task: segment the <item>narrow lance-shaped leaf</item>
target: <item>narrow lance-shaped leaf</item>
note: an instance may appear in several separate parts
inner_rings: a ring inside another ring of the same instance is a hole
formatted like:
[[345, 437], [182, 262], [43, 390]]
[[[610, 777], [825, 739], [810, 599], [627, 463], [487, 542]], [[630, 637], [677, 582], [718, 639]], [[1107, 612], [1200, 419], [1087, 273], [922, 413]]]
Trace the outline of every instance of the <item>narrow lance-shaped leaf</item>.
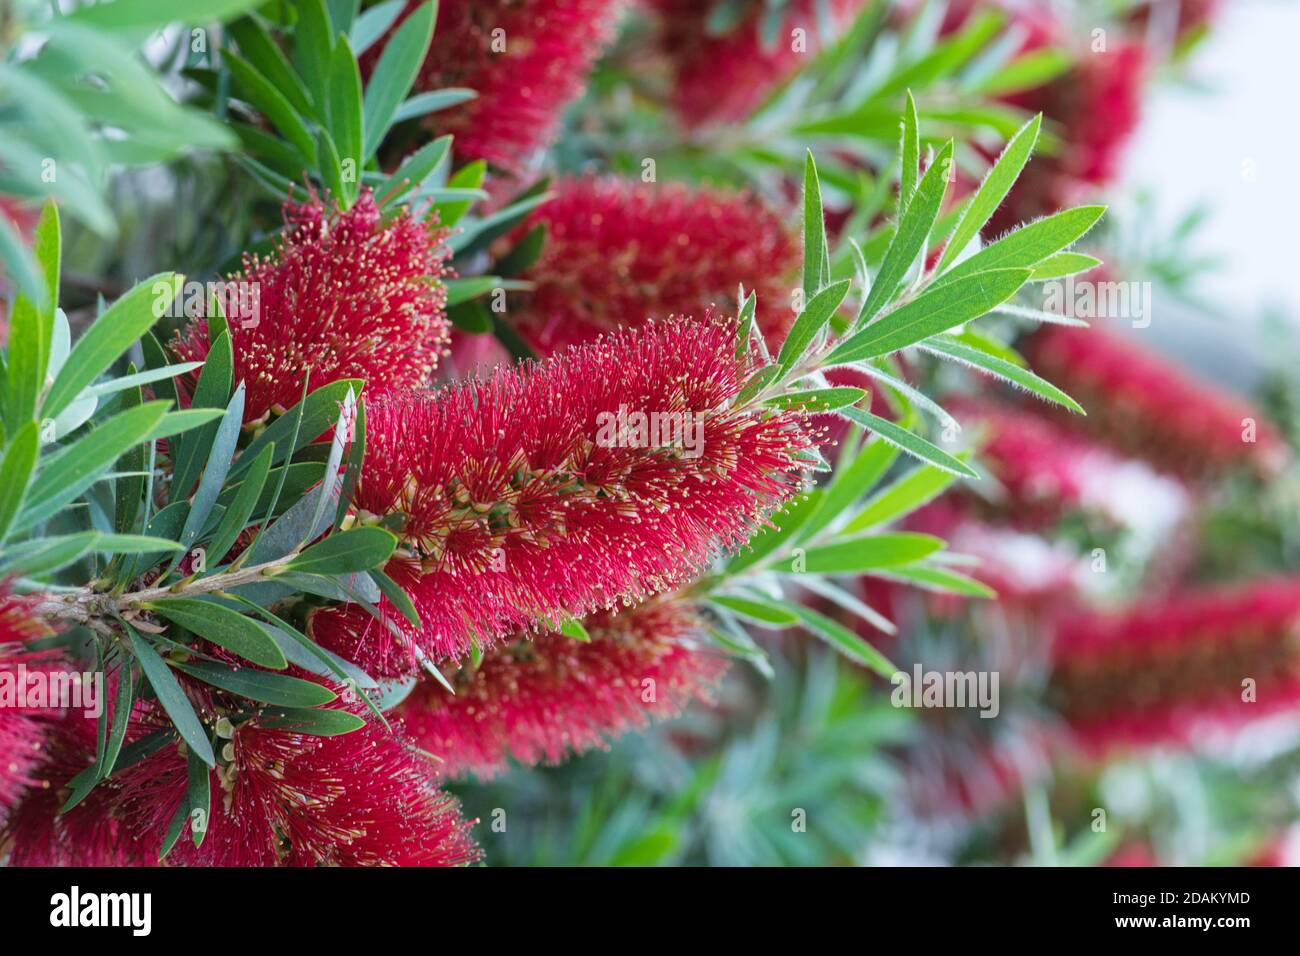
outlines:
[[982, 316], [1011, 298], [1031, 275], [1028, 269], [1000, 269], [990, 272], [984, 272], [938, 287], [934, 287], [841, 342], [826, 358], [823, 367], [848, 364], [895, 352]]
[[873, 431], [882, 439], [895, 445], [905, 452], [929, 464], [968, 478], [979, 478], [978, 474], [965, 463], [926, 440], [895, 423], [855, 407], [842, 409], [843, 414], [851, 420]]
[[826, 247], [826, 237], [820, 185], [815, 162], [810, 149], [806, 154], [804, 184], [804, 247], [802, 287], [805, 298], [810, 300], [821, 288], [825, 278], [822, 271]]
[[134, 343], [167, 311], [183, 278], [173, 273], [163, 273], [144, 280], [120, 298], [92, 323], [84, 335], [79, 339], [46, 396], [41, 411], [46, 418], [54, 418]]
[[949, 140], [935, 157], [916, 188], [914, 196], [900, 216], [897, 229], [879, 269], [857, 320], [858, 325], [869, 322], [893, 299], [907, 273], [923, 250], [926, 240], [937, 218], [946, 190], [952, 159], [953, 144]]
[[171, 670], [150, 644], [127, 624], [126, 629], [131, 648], [157, 698], [186, 744], [209, 766], [215, 766], [216, 762], [208, 737], [190, 702]]
[[1042, 113], [1034, 116], [1010, 141], [965, 208], [941, 256], [935, 271], [941, 274], [975, 237], [996, 211], [1020, 175], [1036, 144], [1042, 120]]
[[828, 286], [812, 296], [792, 326], [779, 353], [777, 362], [781, 376], [788, 374], [799, 361], [842, 303], [851, 285], [850, 281], [845, 279]]
[[928, 351], [958, 361], [1016, 385], [1046, 400], [1060, 405], [1080, 414], [1086, 414], [1082, 406], [1062, 390], [1031, 371], [952, 339], [940, 336], [926, 341], [921, 347]]
[[220, 604], [196, 598], [166, 598], [146, 603], [143, 607], [207, 640], [262, 666], [277, 670], [283, 669], [288, 665], [283, 653], [258, 622]]

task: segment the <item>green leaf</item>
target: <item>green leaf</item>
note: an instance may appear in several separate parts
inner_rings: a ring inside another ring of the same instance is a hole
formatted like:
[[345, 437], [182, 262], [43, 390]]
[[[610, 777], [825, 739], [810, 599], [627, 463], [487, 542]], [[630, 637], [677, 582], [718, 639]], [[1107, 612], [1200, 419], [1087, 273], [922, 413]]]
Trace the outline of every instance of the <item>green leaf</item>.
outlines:
[[976, 86], [974, 91], [988, 97], [999, 97], [1014, 93], [1041, 88], [1070, 68], [1073, 60], [1065, 53], [1059, 49], [1043, 48], [1025, 53], [1003, 67]]
[[187, 762], [187, 791], [188, 815], [191, 825], [193, 844], [197, 847], [201, 846], [207, 832], [210, 815], [210, 804], [211, 794], [209, 769], [195, 752], [189, 751]]
[[283, 567], [285, 571], [325, 575], [339, 575], [366, 571], [382, 566], [396, 549], [397, 537], [385, 529], [371, 526], [361, 526], [335, 534], [310, 547]]
[[208, 737], [190, 702], [173, 673], [151, 645], [147, 642], [129, 625], [125, 625], [131, 648], [158, 700], [170, 718], [173, 724], [192, 752], [196, 753], [208, 766], [215, 766], [216, 762]]
[[942, 549], [945, 544], [942, 540], [930, 535], [901, 532], [864, 536], [809, 549], [804, 556], [807, 572], [817, 574], [858, 574], [874, 569], [914, 563]]
[[173, 667], [203, 682], [246, 698], [263, 703], [288, 707], [314, 707], [334, 701], [338, 696], [321, 684], [285, 675], [255, 670], [251, 668], [232, 669], [223, 664], [200, 661], [186, 663], [173, 663]]
[[836, 650], [853, 661], [869, 668], [884, 677], [891, 678], [898, 669], [882, 654], [868, 642], [830, 618], [804, 606], [790, 601], [778, 601], [779, 605], [797, 617], [805, 628], [828, 643]]
[[1009, 142], [966, 207], [951, 236], [935, 269], [936, 273], [942, 273], [978, 234], [999, 207], [1020, 175], [1036, 144], [1043, 119], [1040, 112], [1026, 123]]
[[807, 150], [805, 161], [804, 184], [804, 246], [802, 287], [806, 300], [812, 300], [821, 288], [825, 277], [823, 270], [827, 246], [822, 201], [816, 166], [811, 150]]
[[831, 484], [826, 488], [820, 506], [801, 530], [798, 536], [800, 540], [808, 540], [833, 522], [850, 505], [858, 500], [884, 476], [897, 459], [899, 450], [895, 445], [879, 438], [871, 441], [849, 462], [841, 461], [834, 474]]
[[910, 90], [907, 94], [906, 108], [903, 115], [902, 136], [900, 149], [901, 165], [899, 206], [900, 212], [906, 209], [913, 195], [919, 173], [920, 153], [919, 126], [914, 99]]
[[829, 411], [856, 404], [868, 395], [867, 391], [860, 388], [846, 387], [834, 387], [787, 393], [765, 400], [764, 405], [779, 408], [800, 408], [816, 412]]
[[232, 463], [243, 423], [245, 390], [242, 381], [237, 389], [215, 434], [206, 464], [179, 539], [182, 549], [188, 549], [194, 543], [205, 526], [221, 491]]
[[0, 543], [2, 543], [21, 507], [38, 457], [39, 441], [39, 430], [36, 421], [30, 421], [17, 432], [5, 453], [0, 468]]
[[1028, 370], [952, 339], [939, 336], [922, 343], [924, 350], [955, 360], [988, 373], [998, 378], [1019, 386], [1043, 399], [1063, 406], [1078, 414], [1086, 414], [1081, 405], [1062, 390]]
[[710, 602], [735, 613], [761, 626], [779, 628], [792, 626], [798, 623], [798, 617], [782, 607], [768, 602], [750, 598], [731, 595], [714, 595], [709, 598]]
[[80, 397], [99, 397], [127, 389], [136, 387], [183, 375], [203, 366], [204, 362], [187, 362], [147, 370], [123, 376], [90, 386], [80, 393]]
[[227, 649], [256, 664], [276, 670], [283, 670], [287, 665], [287, 661], [279, 647], [258, 622], [220, 604], [198, 598], [165, 598], [143, 604], [141, 606], [211, 642]]
[[880, 437], [926, 463], [968, 478], [979, 478], [978, 474], [962, 461], [939, 448], [930, 442], [890, 421], [857, 408], [851, 407], [842, 410], [842, 414], [858, 424], [870, 429]]
[[390, 203], [398, 200], [411, 190], [420, 186], [425, 180], [445, 159], [449, 154], [452, 141], [452, 136], [443, 136], [426, 144], [416, 151], [406, 157], [401, 165], [386, 182], [383, 189], [376, 191], [388, 197]]
[[853, 363], [895, 352], [982, 316], [1011, 298], [1028, 279], [1030, 271], [1022, 268], [983, 272], [930, 289], [842, 341], [825, 359], [822, 368]]
[[805, 354], [810, 346], [841, 305], [851, 285], [850, 280], [845, 279], [828, 286], [813, 294], [792, 326], [779, 353], [777, 362], [782, 377], [788, 374]]
[[877, 273], [857, 321], [859, 325], [870, 321], [894, 298], [907, 273], [923, 250], [927, 238], [936, 220], [946, 191], [954, 144], [949, 140], [935, 157], [917, 187], [914, 195], [899, 219], [898, 227]]
[[444, 88], [417, 94], [409, 98], [400, 105], [393, 116], [393, 125], [459, 105], [476, 98], [477, 94], [474, 90], [466, 88]]
[[201, 408], [170, 412], [161, 417], [158, 425], [149, 436], [150, 441], [177, 436], [216, 421], [224, 416], [223, 408]]
[[330, 73], [330, 129], [342, 159], [352, 161], [351, 180], [344, 176], [349, 200], [355, 197], [365, 159], [363, 155], [361, 79], [357, 62], [351, 50], [346, 36], [341, 36], [334, 50]]
[[85, 531], [69, 535], [39, 538], [21, 543], [7, 548], [0, 563], [0, 575], [14, 575], [35, 576], [52, 572], [67, 566], [91, 551], [99, 533], [93, 531]]
[[[203, 370], [195, 387], [191, 403], [192, 409], [211, 408], [220, 409], [223, 419], [230, 400], [234, 362], [231, 338], [228, 331], [223, 331], [212, 341]], [[170, 490], [172, 500], [188, 497], [212, 446], [219, 426], [214, 422], [185, 435], [177, 441], [173, 456], [173, 476]]]
[[312, 105], [308, 90], [279, 47], [259, 22], [254, 17], [245, 17], [227, 25], [226, 29], [238, 44], [240, 52], [252, 67], [262, 74], [276, 89], [282, 93], [296, 111], [304, 115], [312, 113]]
[[1073, 243], [1089, 231], [1105, 211], [1105, 206], [1084, 206], [1053, 214], [1023, 226], [954, 265], [935, 280], [931, 289], [953, 283], [961, 278], [992, 270], [1031, 268]]
[[345, 711], [334, 709], [308, 709], [276, 707], [264, 710], [258, 717], [258, 725], [263, 728], [319, 736], [336, 736], [350, 733], [365, 726], [365, 721], [360, 717]]
[[274, 453], [274, 445], [267, 445], [256, 457], [222, 517], [221, 522], [207, 545], [213, 562], [220, 562], [230, 549], [247, 525], [257, 505], [269, 474], [271, 460]]
[[891, 521], [912, 511], [936, 497], [948, 488], [956, 478], [952, 473], [938, 468], [923, 466], [914, 469], [873, 496], [843, 529], [843, 533], [850, 534]]
[[407, 18], [387, 42], [366, 87], [364, 97], [364, 155], [368, 158], [374, 154], [388, 129], [399, 104], [406, 99], [425, 57], [432, 37], [437, 11], [437, 2], [430, 2], [422, 5]]
[[147, 553], [162, 551], [166, 552], [183, 550], [183, 546], [178, 542], [168, 539], [149, 535], [129, 534], [112, 534], [98, 533], [94, 545], [94, 551], [113, 554], [124, 554]]
[[[350, 390], [355, 394], [359, 393], [364, 383], [359, 379], [342, 379], [323, 386], [310, 393], [304, 400], [271, 423], [244, 451], [229, 474], [231, 478], [237, 477], [248, 467], [265, 446], [274, 443], [277, 449], [272, 464], [277, 464], [326, 431], [336, 422], [342, 404]], [[301, 426], [297, 430], [297, 440], [290, 440], [297, 421], [296, 415], [301, 405]]]
[[173, 273], [161, 273], [143, 281], [120, 298], [95, 321], [76, 344], [46, 396], [41, 411], [46, 418], [54, 418], [149, 329], [160, 316], [166, 313], [183, 278]]
[[298, 152], [308, 167], [314, 162], [316, 155], [315, 139], [303, 118], [284, 94], [250, 63], [232, 51], [225, 50], [223, 58], [237, 85], [250, 103], [258, 109], [280, 132]]
[[557, 629], [561, 634], [583, 643], [591, 643], [591, 638], [585, 626], [578, 619], [570, 619], [561, 623]]
[[122, 663], [117, 671], [118, 682], [114, 699], [111, 724], [106, 742], [104, 760], [97, 765], [99, 779], [106, 779], [111, 776], [124, 742], [134, 701], [136, 674], [133, 659], [127, 658]]
[[1101, 260], [1089, 255], [1070, 252], [1062, 252], [1048, 257], [1034, 267], [1030, 281], [1035, 282], [1061, 278], [1090, 270], [1102, 264]]
[[323, 123], [328, 115], [330, 98], [329, 90], [334, 34], [329, 12], [322, 0], [298, 0], [296, 6], [298, 13], [298, 21], [292, 33], [293, 42], [292, 55], [298, 73], [304, 80], [316, 105], [315, 117]]
[[107, 30], [138, 31], [151, 31], [177, 22], [189, 25], [202, 25], [225, 20], [256, 5], [257, 0], [188, 0], [182, 7], [169, 0], [114, 0], [82, 7], [66, 15], [68, 19]]
[[418, 612], [407, 593], [388, 575], [383, 570], [373, 569], [368, 572], [386, 598], [412, 626], [417, 628], [422, 626]]
[[31, 487], [26, 506], [18, 517], [18, 529], [26, 528], [53, 515], [101, 477], [126, 450], [152, 433], [165, 414], [168, 402], [151, 402], [121, 412], [79, 439], [41, 472], [39, 481]]
[[405, 6], [405, 0], [387, 0], [362, 12], [356, 19], [350, 31], [353, 46], [358, 56], [387, 33]]
[[996, 598], [996, 591], [979, 581], [948, 569], [929, 565], [914, 565], [907, 567], [890, 569], [881, 576], [900, 580], [929, 590], [978, 598]]
[[820, 492], [815, 490], [809, 494], [792, 500], [781, 510], [770, 516], [772, 527], [765, 527], [750, 539], [748, 549], [735, 555], [726, 568], [726, 575], [732, 576], [760, 563], [791, 537], [816, 509], [820, 501]]
[[[33, 252], [42, 280], [38, 286], [39, 296], [34, 299], [21, 292], [14, 300], [9, 321], [5, 395], [6, 421], [15, 431], [34, 419], [39, 397], [45, 386], [53, 338], [61, 264], [61, 234], [57, 206], [48, 201], [42, 211], [36, 230]], [[53, 419], [59, 409], [47, 414]]]

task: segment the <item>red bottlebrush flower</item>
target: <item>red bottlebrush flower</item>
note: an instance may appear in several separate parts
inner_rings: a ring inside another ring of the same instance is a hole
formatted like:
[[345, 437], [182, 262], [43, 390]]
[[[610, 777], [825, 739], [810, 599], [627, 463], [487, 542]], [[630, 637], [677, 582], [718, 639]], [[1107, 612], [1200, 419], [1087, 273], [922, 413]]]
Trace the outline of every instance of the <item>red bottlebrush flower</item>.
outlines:
[[1097, 327], [1085, 330], [1049, 325], [1031, 337], [1026, 353], [1036, 370], [1074, 396], [1090, 413], [1078, 423], [1121, 451], [1152, 463], [1155, 467], [1188, 479], [1203, 479], [1243, 465], [1267, 475], [1276, 471], [1286, 459], [1286, 448], [1275, 429], [1250, 404], [1203, 384], [1165, 360], [1136, 345], [1131, 338]]
[[544, 224], [548, 234], [541, 256], [525, 277], [535, 284], [522, 310], [513, 314], [519, 329], [543, 355], [621, 327], [638, 325], [651, 316], [698, 314], [713, 305], [734, 313], [739, 284], [757, 293], [759, 327], [765, 334], [780, 335], [793, 318], [789, 299], [801, 261], [800, 245], [776, 214], [751, 196], [589, 177], [559, 183], [555, 198], [535, 213], [532, 224]]
[[971, 430], [985, 437], [978, 456], [1005, 491], [1011, 515], [1021, 524], [1037, 524], [1058, 517], [1062, 511], [1086, 511], [1127, 527], [1157, 521], [1168, 527], [1186, 511], [1188, 494], [1178, 481], [1156, 474], [1141, 462], [1122, 459], [1094, 441], [1066, 429], [1053, 418], [1033, 409], [1023, 409], [996, 402], [960, 400], [948, 403], [948, 408]]
[[1117, 748], [1187, 741], [1210, 725], [1236, 729], [1257, 718], [1300, 706], [1300, 578], [1261, 581], [1219, 592], [1181, 594], [1118, 614], [1074, 614], [1058, 623], [1052, 644], [1050, 694], [1061, 716], [1084, 752], [1097, 754]]
[[417, 647], [436, 659], [464, 656], [476, 636], [483, 648], [541, 618], [578, 616], [644, 598], [689, 579], [723, 550], [742, 545], [766, 516], [798, 491], [799, 453], [814, 442], [803, 415], [733, 407], [751, 362], [735, 355], [735, 323], [710, 320], [651, 323], [570, 350], [540, 365], [498, 369], [488, 381], [459, 384], [439, 393], [402, 392], [372, 400], [367, 413], [367, 459], [353, 499], [359, 517], [404, 513], [403, 555], [390, 562], [388, 571], [411, 593], [423, 626], [413, 630], [397, 616], [389, 623], [404, 630], [405, 640], [353, 607], [317, 612], [310, 625], [317, 639], [378, 675], [411, 671]]
[[52, 726], [43, 749], [41, 763], [32, 773], [33, 783], [0, 832], [0, 846], [10, 847], [9, 865], [18, 866], [136, 866], [155, 864], [156, 858], [131, 836], [125, 825], [113, 815], [111, 784], [100, 784], [81, 803], [66, 813], [60, 812], [69, 797], [68, 781], [95, 762], [97, 722], [78, 712], [71, 712]]
[[[342, 378], [359, 377], [385, 387], [425, 384], [449, 340], [443, 283], [449, 251], [442, 242], [443, 233], [405, 211], [386, 220], [368, 188], [350, 210], [331, 209], [318, 200], [285, 207], [286, 230], [272, 257], [246, 256], [242, 272], [229, 278], [253, 306], [252, 317], [230, 318], [236, 381], [243, 380], [247, 388], [245, 422], [255, 421], [272, 410], [293, 407], [299, 400], [308, 374], [312, 389]], [[174, 341], [174, 351], [184, 360], [204, 359], [209, 348], [206, 320], [198, 319]]]
[[[392, 733], [377, 722], [340, 736], [320, 737], [267, 726], [256, 716], [236, 725], [210, 774], [211, 799], [205, 839], [197, 849], [187, 833], [165, 858], [169, 865], [216, 866], [454, 866], [476, 862], [480, 857], [455, 798], [436, 789], [436, 764], [415, 750], [396, 725]], [[129, 823], [135, 838], [156, 857], [162, 836], [187, 791], [187, 760], [177, 745], [169, 745], [120, 773], [113, 800], [113, 815]], [[295, 669], [294, 676], [324, 683], [340, 695], [345, 689]], [[346, 709], [364, 717], [364, 707], [357, 702]]]
[[[721, 35], [710, 30], [709, 22], [716, 6], [696, 0], [652, 0], [663, 18], [662, 45], [673, 63], [672, 104], [684, 123], [689, 126], [740, 121], [748, 117], [770, 92], [797, 72], [820, 49], [823, 28], [839, 29], [866, 4], [862, 0], [789, 0], [777, 28], [765, 38], [765, 23], [772, 6], [755, 0], [733, 28]], [[820, 23], [820, 10], [829, 11], [831, 23]]]
[[561, 762], [568, 754], [607, 746], [607, 741], [655, 720], [674, 716], [693, 700], [704, 696], [721, 680], [727, 661], [692, 648], [687, 643], [700, 625], [683, 605], [660, 603], [621, 613], [603, 613], [585, 622], [591, 641], [584, 643], [558, 633], [547, 633], [491, 651], [479, 666], [448, 675], [457, 689], [454, 696], [432, 681], [423, 682], [401, 708], [408, 730], [420, 746], [442, 759], [445, 772], [452, 777], [470, 773], [485, 779], [503, 770], [511, 757], [526, 765]]
[[[610, 38], [623, 5], [622, 0], [441, 0], [431, 46], [415, 83], [416, 90], [427, 91], [450, 87], [467, 87], [477, 91], [478, 97], [455, 109], [431, 114], [425, 124], [440, 134], [453, 133], [455, 154], [464, 159], [483, 159], [515, 175], [524, 170], [530, 157], [552, 141], [563, 110], [583, 93], [587, 74]], [[370, 75], [384, 45], [382, 41], [360, 59], [364, 75]], [[410, 0], [393, 29], [425, 1]]]
[[47, 654], [33, 652], [26, 647], [30, 641], [48, 634], [48, 630], [33, 615], [36, 598], [13, 595], [4, 584], [0, 589], [0, 819], [14, 805], [24, 788], [33, 781], [32, 772], [41, 759], [45, 727], [40, 715], [19, 706], [18, 682], [25, 679], [24, 669], [47, 666], [51, 657]]

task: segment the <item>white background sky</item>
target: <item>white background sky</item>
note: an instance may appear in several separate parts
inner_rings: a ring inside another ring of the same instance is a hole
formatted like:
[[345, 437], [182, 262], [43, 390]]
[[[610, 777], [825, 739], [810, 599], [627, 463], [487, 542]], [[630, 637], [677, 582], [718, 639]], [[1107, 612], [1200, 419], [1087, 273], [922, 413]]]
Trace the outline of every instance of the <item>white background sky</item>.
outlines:
[[[1256, 332], [1240, 335], [1270, 307], [1283, 309], [1292, 324], [1300, 329], [1300, 3], [1295, 0], [1225, 0], [1214, 34], [1195, 52], [1190, 76], [1208, 91], [1161, 84], [1148, 97], [1145, 116], [1128, 154], [1124, 182], [1131, 187], [1151, 187], [1157, 196], [1162, 218], [1171, 218], [1206, 200], [1213, 214], [1198, 233], [1198, 249], [1224, 258], [1222, 269], [1205, 275], [1197, 287], [1226, 313], [1221, 319], [1207, 320], [1155, 307], [1158, 344], [1234, 384], [1246, 384], [1267, 352]], [[1253, 182], [1244, 173], [1247, 162], [1253, 162]]]

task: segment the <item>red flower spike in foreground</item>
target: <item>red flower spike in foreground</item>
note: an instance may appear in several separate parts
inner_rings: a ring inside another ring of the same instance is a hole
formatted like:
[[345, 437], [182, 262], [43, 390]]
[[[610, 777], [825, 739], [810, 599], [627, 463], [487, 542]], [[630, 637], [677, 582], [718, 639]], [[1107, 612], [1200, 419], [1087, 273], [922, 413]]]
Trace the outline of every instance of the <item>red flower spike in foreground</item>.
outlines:
[[708, 319], [700, 322], [679, 319], [621, 331], [537, 365], [499, 369], [486, 381], [455, 385], [440, 393], [401, 392], [371, 400], [365, 465], [353, 499], [359, 520], [403, 513], [402, 549], [387, 569], [412, 596], [423, 625], [415, 630], [390, 610], [389, 628], [354, 607], [317, 612], [310, 625], [316, 639], [381, 677], [415, 669], [416, 647], [436, 660], [465, 656], [476, 637], [483, 648], [543, 618], [558, 620], [637, 601], [686, 581], [723, 551], [741, 546], [771, 513], [800, 489], [800, 452], [815, 442], [802, 414], [732, 407], [751, 362], [736, 356], [734, 322]]
[[1250, 404], [1202, 384], [1172, 364], [1135, 344], [1132, 338], [1094, 326], [1086, 330], [1048, 325], [1033, 336], [1025, 353], [1037, 371], [1070, 393], [1090, 412], [1087, 418], [1074, 424], [1090, 428], [1100, 439], [1161, 469], [1188, 479], [1204, 479], [1234, 468], [1249, 467], [1264, 475], [1274, 473], [1284, 462], [1287, 450], [1274, 428]]
[[698, 314], [712, 305], [734, 313], [739, 284], [757, 293], [757, 324], [774, 346], [794, 316], [789, 301], [801, 263], [800, 245], [778, 216], [754, 197], [677, 186], [623, 182], [616, 179], [585, 178], [560, 182], [555, 188], [556, 197], [535, 213], [531, 224], [544, 224], [547, 234], [541, 257], [524, 277], [536, 285], [512, 316], [521, 333], [543, 354], [655, 316]]
[[45, 726], [39, 711], [19, 707], [19, 684], [24, 681], [26, 668], [39, 668], [50, 664], [50, 655], [29, 651], [26, 645], [32, 640], [46, 635], [49, 631], [31, 614], [35, 599], [9, 593], [7, 584], [0, 587], [0, 821], [17, 800], [25, 787], [33, 781], [32, 773], [41, 760]]
[[111, 784], [101, 784], [71, 811], [61, 812], [70, 794], [67, 783], [95, 761], [97, 721], [75, 710], [52, 726], [44, 744], [42, 763], [32, 772], [33, 783], [0, 832], [0, 846], [9, 847], [9, 866], [139, 866], [155, 864], [157, 857], [131, 835], [124, 823], [113, 815]]
[[[564, 109], [584, 92], [586, 77], [612, 34], [624, 0], [440, 0], [433, 40], [412, 92], [430, 91], [448, 87], [465, 87], [477, 91], [477, 97], [456, 108], [430, 114], [424, 123], [438, 134], [453, 133], [455, 154], [465, 160], [484, 159], [509, 173], [522, 173], [532, 155], [552, 141]], [[360, 59], [364, 75], [370, 76], [387, 41], [380, 41]], [[409, 0], [395, 28], [425, 0]]]
[[[252, 316], [229, 317], [235, 363], [234, 381], [244, 381], [247, 388], [245, 422], [254, 422], [272, 410], [290, 408], [299, 401], [307, 375], [313, 389], [342, 378], [357, 377], [385, 387], [425, 384], [447, 345], [446, 291], [439, 278], [447, 274], [444, 234], [406, 211], [385, 220], [368, 188], [348, 211], [331, 208], [318, 199], [285, 207], [286, 230], [272, 256], [245, 255], [243, 271], [228, 280], [253, 310]], [[204, 359], [209, 348], [206, 319], [193, 321], [174, 342], [174, 351], [184, 360]]]
[[1073, 615], [1061, 621], [1053, 641], [1051, 692], [1059, 712], [1086, 753], [1102, 753], [1112, 749], [1190, 740], [1207, 726], [1237, 728], [1253, 720], [1300, 706], [1300, 578], [1283, 578], [1214, 593], [1185, 593], [1117, 615]]
[[547, 633], [493, 650], [478, 667], [466, 667], [450, 677], [457, 691], [454, 696], [433, 681], [424, 681], [400, 709], [408, 730], [421, 747], [439, 757], [446, 775], [490, 778], [505, 769], [511, 757], [526, 765], [561, 762], [569, 754], [607, 746], [607, 741], [658, 719], [674, 716], [692, 701], [707, 696], [726, 670], [726, 660], [691, 648], [687, 643], [699, 626], [688, 608], [670, 603], [658, 603], [618, 614], [603, 613], [584, 622], [591, 640], [588, 644], [558, 633]]
[[834, 30], [842, 29], [866, 4], [864, 0], [789, 0], [770, 43], [764, 39], [764, 21], [773, 5], [759, 0], [750, 0], [747, 11], [739, 23], [721, 35], [709, 29], [717, 5], [698, 0], [652, 0], [663, 17], [662, 45], [673, 63], [674, 81], [671, 102], [686, 126], [740, 122], [749, 116], [770, 92], [811, 61], [821, 47], [820, 9], [829, 11]]
[[[415, 750], [396, 724], [393, 733], [374, 720], [357, 730], [337, 736], [315, 736], [264, 726], [257, 715], [235, 726], [228, 740], [219, 740], [218, 769], [209, 772], [211, 795], [207, 832], [201, 846], [196, 849], [187, 830], [165, 859], [169, 865], [216, 866], [308, 866], [325, 865], [454, 866], [476, 862], [480, 855], [461, 816], [458, 801], [435, 787], [436, 764]], [[161, 838], [187, 791], [187, 760], [178, 747], [170, 745], [121, 773], [114, 802], [114, 815], [130, 824], [136, 838], [156, 855]], [[367, 713], [359, 703], [347, 709], [359, 715]], [[324, 682], [310, 674], [295, 671], [295, 676]]]

